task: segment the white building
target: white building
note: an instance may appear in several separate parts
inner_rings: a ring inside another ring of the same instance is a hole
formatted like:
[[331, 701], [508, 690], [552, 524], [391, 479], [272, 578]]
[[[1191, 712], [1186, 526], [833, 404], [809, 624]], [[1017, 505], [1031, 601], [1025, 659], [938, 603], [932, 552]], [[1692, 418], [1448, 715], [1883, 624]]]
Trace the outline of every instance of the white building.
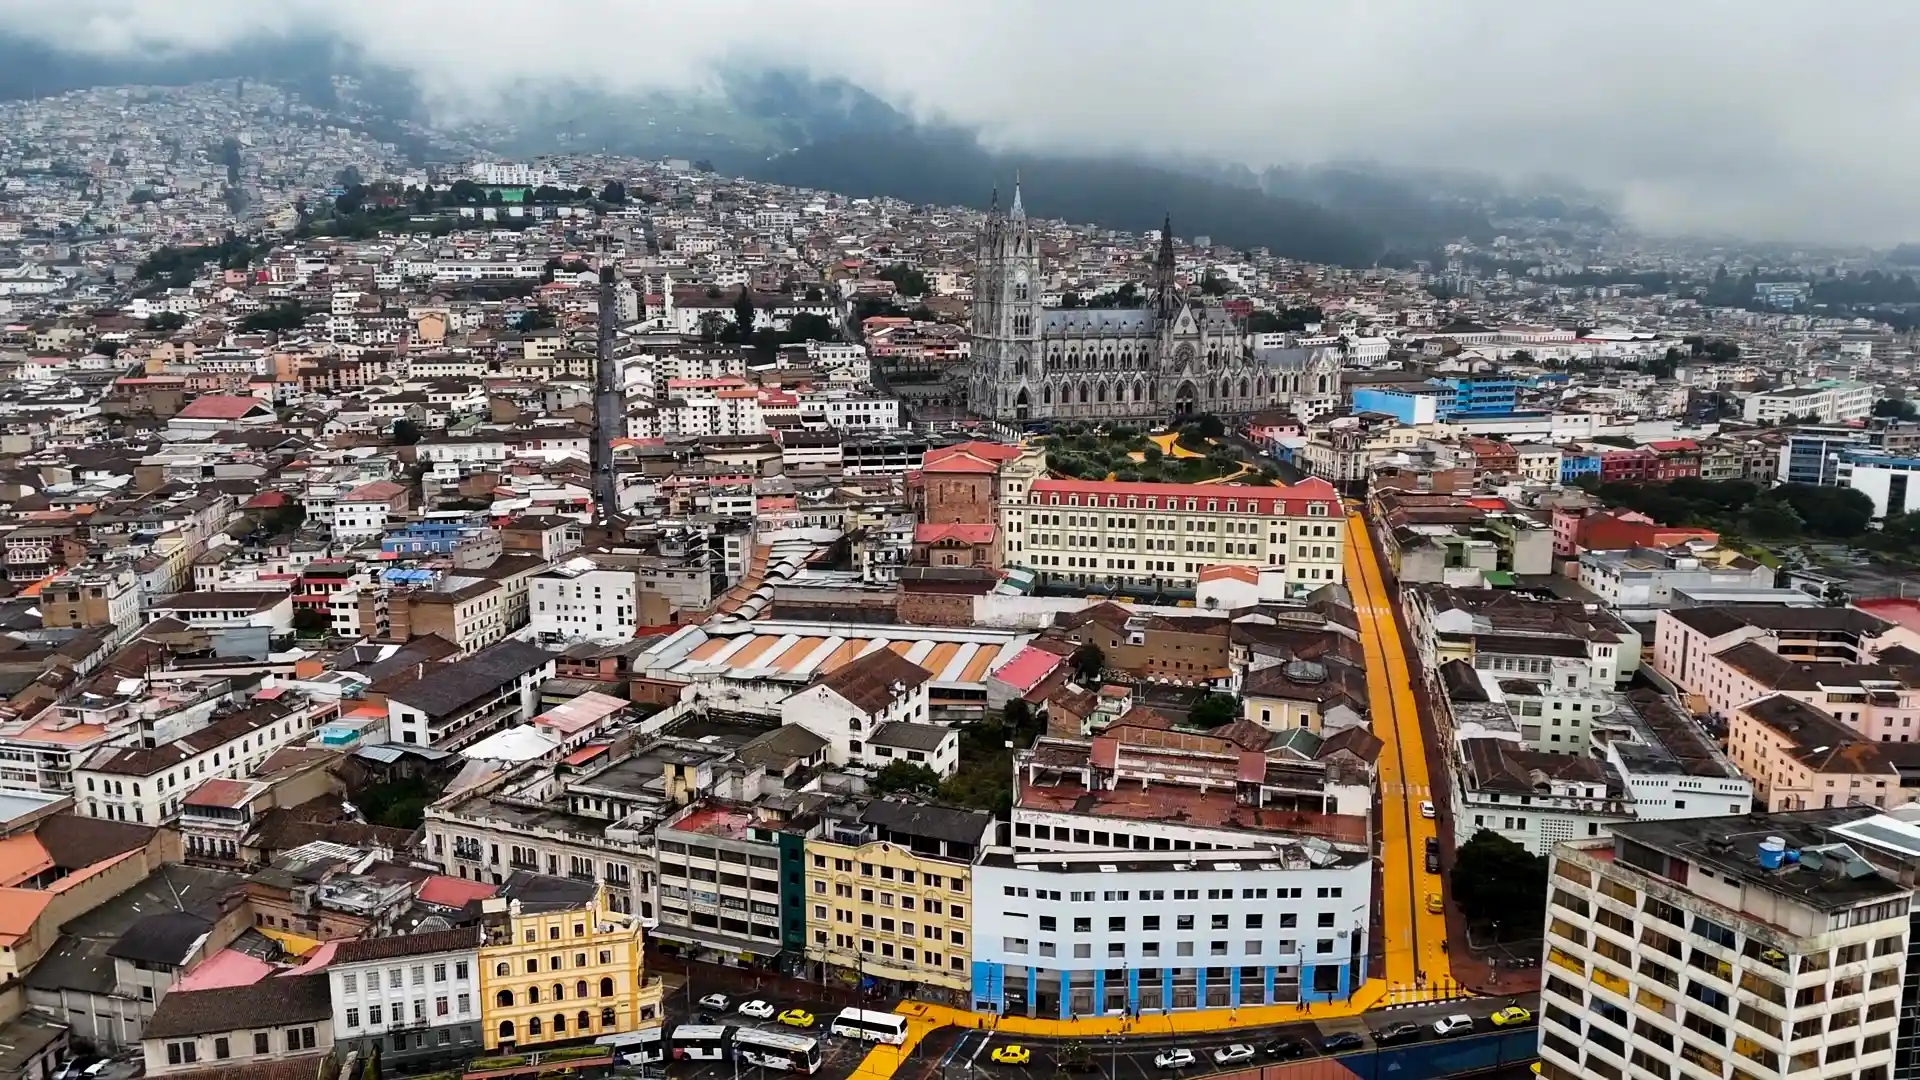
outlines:
[[1791, 417], [1812, 415], [1818, 423], [1838, 424], [1865, 420], [1871, 415], [1875, 389], [1867, 383], [1833, 380], [1800, 387], [1787, 387], [1751, 394], [1743, 401], [1743, 419], [1750, 423], [1776, 423]]
[[476, 183], [489, 186], [522, 187], [559, 186], [562, 179], [557, 169], [520, 163], [477, 162], [470, 167], [469, 174]]
[[[837, 766], [870, 764], [877, 768], [903, 756], [895, 757], [891, 738], [887, 757], [879, 757], [868, 743], [884, 725], [905, 724], [930, 727], [929, 685], [932, 673], [886, 648], [878, 648], [840, 666], [780, 702], [782, 725], [799, 725], [828, 742], [828, 760]], [[951, 753], [938, 755], [952, 764], [944, 775], [949, 775], [958, 762]], [[922, 762], [932, 767], [936, 762], [930, 758]], [[939, 754], [938, 742], [931, 749]]]
[[1713, 821], [1643, 822], [1620, 826], [1612, 838], [1568, 842], [1555, 849], [1550, 871], [1539, 1032], [1542, 1080], [1661, 1076], [1674, 1080], [1723, 1080], [1728, 1065], [1752, 1080], [1890, 1076], [1907, 958], [1911, 888], [1862, 854], [1869, 849], [1848, 831], [1876, 826], [1866, 835], [1920, 840], [1912, 826], [1858, 807]]
[[310, 702], [298, 695], [286, 695], [284, 699], [261, 699], [184, 735], [168, 739], [169, 733], [146, 725], [131, 732], [131, 744], [103, 746], [85, 758], [74, 771], [75, 810], [89, 817], [157, 826], [173, 818], [188, 795], [209, 779], [246, 777], [279, 748], [309, 739], [322, 722], [339, 714], [338, 702]]
[[1920, 484], [1914, 483], [1920, 471], [1920, 459], [1910, 454], [1889, 454], [1864, 451], [1845, 451], [1840, 454], [1836, 482], [1839, 486], [1850, 487], [1868, 496], [1874, 504], [1874, 517], [1878, 519], [1920, 510]]
[[529, 590], [529, 627], [536, 638], [605, 640], [612, 641], [631, 639], [636, 628], [638, 576], [631, 568], [604, 567], [589, 555], [571, 557], [531, 579]]
[[352, 1048], [367, 1053], [378, 1048], [384, 1062], [422, 1067], [463, 1062], [482, 1049], [478, 929], [468, 928], [353, 940], [339, 943], [327, 971], [332, 998], [334, 1042], [343, 1054]]

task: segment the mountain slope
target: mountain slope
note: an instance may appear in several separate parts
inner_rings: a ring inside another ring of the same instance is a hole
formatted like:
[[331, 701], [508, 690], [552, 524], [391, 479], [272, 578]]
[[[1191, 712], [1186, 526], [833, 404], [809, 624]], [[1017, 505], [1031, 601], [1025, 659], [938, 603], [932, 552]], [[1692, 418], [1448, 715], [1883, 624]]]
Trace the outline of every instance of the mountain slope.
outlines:
[[1022, 179], [1025, 204], [1031, 214], [1138, 232], [1158, 228], [1164, 214], [1171, 213], [1177, 236], [1208, 235], [1216, 243], [1242, 248], [1264, 246], [1287, 257], [1346, 265], [1368, 265], [1386, 249], [1386, 235], [1356, 220], [1297, 199], [1277, 198], [1248, 187], [1157, 166], [1119, 159], [989, 153], [963, 131], [898, 129], [825, 139], [748, 167], [747, 174], [754, 179], [868, 196], [886, 195], [918, 203], [984, 206], [997, 183], [1004, 199], [1017, 169]]

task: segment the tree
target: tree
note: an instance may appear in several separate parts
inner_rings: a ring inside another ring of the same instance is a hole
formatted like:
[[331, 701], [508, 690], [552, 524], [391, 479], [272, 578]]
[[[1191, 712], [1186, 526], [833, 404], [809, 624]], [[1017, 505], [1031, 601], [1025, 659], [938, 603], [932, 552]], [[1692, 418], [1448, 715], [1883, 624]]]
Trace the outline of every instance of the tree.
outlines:
[[835, 339], [836, 332], [831, 321], [825, 317], [810, 313], [805, 313], [795, 316], [790, 320], [788, 329], [782, 337], [786, 339], [785, 343], [801, 343], [809, 341], [830, 341]]
[[1874, 515], [1874, 507], [1871, 497], [1856, 489], [1809, 484], [1789, 483], [1771, 489], [1764, 498], [1787, 503], [1814, 535], [1841, 538], [1859, 537], [1867, 531]]
[[1218, 417], [1211, 414], [1199, 414], [1182, 427], [1183, 433], [1190, 432], [1201, 438], [1209, 440], [1223, 437], [1225, 433], [1225, 423]]
[[928, 292], [928, 283], [923, 273], [902, 263], [896, 263], [882, 270], [876, 275], [879, 279], [893, 282], [900, 295], [908, 297], [922, 297]]
[[706, 310], [698, 318], [696, 328], [703, 342], [710, 344], [718, 340], [723, 330], [727, 328], [726, 319], [715, 310]]
[[1088, 642], [1079, 646], [1070, 658], [1071, 665], [1084, 682], [1094, 682], [1099, 681], [1105, 669], [1106, 659], [1103, 651], [1096, 643]]
[[1203, 276], [1200, 286], [1200, 290], [1204, 295], [1219, 296], [1225, 296], [1229, 291], [1227, 282], [1212, 269], [1208, 269]]
[[1013, 698], [1003, 707], [1002, 724], [1009, 732], [1016, 731], [1029, 727], [1033, 722], [1032, 709], [1023, 698]]
[[148, 317], [143, 328], [148, 331], [169, 332], [181, 329], [187, 324], [186, 316], [180, 313], [168, 311]]
[[810, 285], [804, 290], [804, 301], [811, 303], [818, 303], [823, 301], [823, 294], [821, 290], [818, 286]]
[[337, 171], [335, 179], [336, 185], [344, 189], [359, 187], [365, 183], [360, 169], [355, 164], [349, 164]]
[[331, 627], [330, 615], [324, 610], [310, 607], [301, 607], [294, 612], [292, 622], [295, 631], [302, 634], [320, 635], [326, 633]]
[[1888, 398], [1875, 401], [1871, 414], [1876, 417], [1910, 421], [1920, 419], [1920, 409], [1914, 402], [1901, 398]]
[[403, 416], [395, 420], [391, 429], [392, 442], [397, 446], [408, 446], [417, 444], [422, 436], [422, 432], [418, 425], [412, 419]]
[[552, 312], [542, 307], [532, 307], [521, 313], [518, 323], [518, 328], [523, 332], [550, 329], [556, 325], [556, 319]]
[[1487, 829], [1481, 829], [1456, 852], [1450, 879], [1452, 894], [1462, 913], [1475, 922], [1498, 923], [1500, 936], [1525, 940], [1539, 935], [1547, 898], [1548, 859], [1528, 852], [1524, 846]]
[[739, 340], [744, 341], [756, 328], [757, 316], [749, 285], [743, 284], [733, 306], [734, 318], [734, 329]]
[[299, 328], [304, 321], [306, 314], [301, 303], [297, 300], [270, 306], [247, 316], [241, 322], [241, 329], [248, 332], [283, 332]]
[[1241, 716], [1241, 703], [1235, 695], [1223, 693], [1209, 693], [1190, 709], [1188, 719], [1190, 725], [1203, 728], [1215, 728], [1232, 722]]
[[693, 166], [696, 171], [709, 174], [716, 172], [716, 168], [713, 162], [708, 159], [699, 159], [694, 162]]
[[941, 777], [927, 765], [897, 759], [883, 767], [868, 784], [874, 794], [885, 794], [900, 791], [928, 794], [937, 793], [941, 785]]

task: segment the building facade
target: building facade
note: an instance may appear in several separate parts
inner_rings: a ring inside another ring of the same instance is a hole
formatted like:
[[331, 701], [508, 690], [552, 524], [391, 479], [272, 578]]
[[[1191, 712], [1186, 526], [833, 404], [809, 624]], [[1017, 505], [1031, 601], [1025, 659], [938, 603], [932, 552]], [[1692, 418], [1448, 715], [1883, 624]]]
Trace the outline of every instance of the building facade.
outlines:
[[1050, 309], [1042, 306], [1043, 283], [1038, 244], [1017, 186], [1010, 208], [1001, 211], [996, 198], [980, 234], [972, 304], [972, 371], [968, 394], [972, 411], [1015, 425], [1067, 419], [1141, 420], [1206, 413], [1238, 416], [1284, 404], [1337, 399], [1340, 392], [1340, 353], [1333, 347], [1254, 348], [1242, 323], [1221, 308], [1204, 306], [1179, 283], [1169, 220], [1164, 224], [1144, 308]]
[[482, 1045], [478, 971], [479, 933], [470, 928], [348, 941], [338, 945], [328, 971], [333, 1009], [332, 1022], [337, 1048], [371, 1053], [377, 1048], [384, 1062], [409, 1070], [453, 1067], [477, 1055]]
[[640, 920], [610, 908], [603, 889], [592, 882], [515, 873], [496, 896], [483, 901], [483, 934], [478, 954], [484, 1047], [524, 1049], [587, 1039], [659, 1025], [663, 985], [645, 974]]

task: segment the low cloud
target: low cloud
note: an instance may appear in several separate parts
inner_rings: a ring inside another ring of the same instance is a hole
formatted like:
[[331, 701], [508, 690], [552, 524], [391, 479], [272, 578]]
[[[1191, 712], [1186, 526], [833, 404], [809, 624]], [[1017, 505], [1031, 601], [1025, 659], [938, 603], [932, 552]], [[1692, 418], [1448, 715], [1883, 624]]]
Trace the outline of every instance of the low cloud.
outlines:
[[1885, 244], [1920, 236], [1920, 149], [1903, 136], [1920, 116], [1920, 74], [1905, 55], [1920, 26], [1920, 6], [1829, 0], [1820, 3], [1620, 0], [1602, 7], [1503, 0], [1350, 0], [1193, 0], [1176, 6], [1135, 0], [918, 0], [905, 4], [805, 4], [767, 0], [544, 0], [0, 0], [0, 27], [68, 49], [115, 55], [221, 48], [262, 34], [323, 33], [416, 76], [441, 111], [542, 81], [582, 81], [622, 90], [703, 89], [723, 63], [766, 62], [848, 79], [917, 117], [972, 126], [993, 144], [1037, 150], [1146, 152], [1269, 165], [1359, 158], [1521, 177], [1551, 173], [1617, 194], [1623, 209], [1646, 229]]

